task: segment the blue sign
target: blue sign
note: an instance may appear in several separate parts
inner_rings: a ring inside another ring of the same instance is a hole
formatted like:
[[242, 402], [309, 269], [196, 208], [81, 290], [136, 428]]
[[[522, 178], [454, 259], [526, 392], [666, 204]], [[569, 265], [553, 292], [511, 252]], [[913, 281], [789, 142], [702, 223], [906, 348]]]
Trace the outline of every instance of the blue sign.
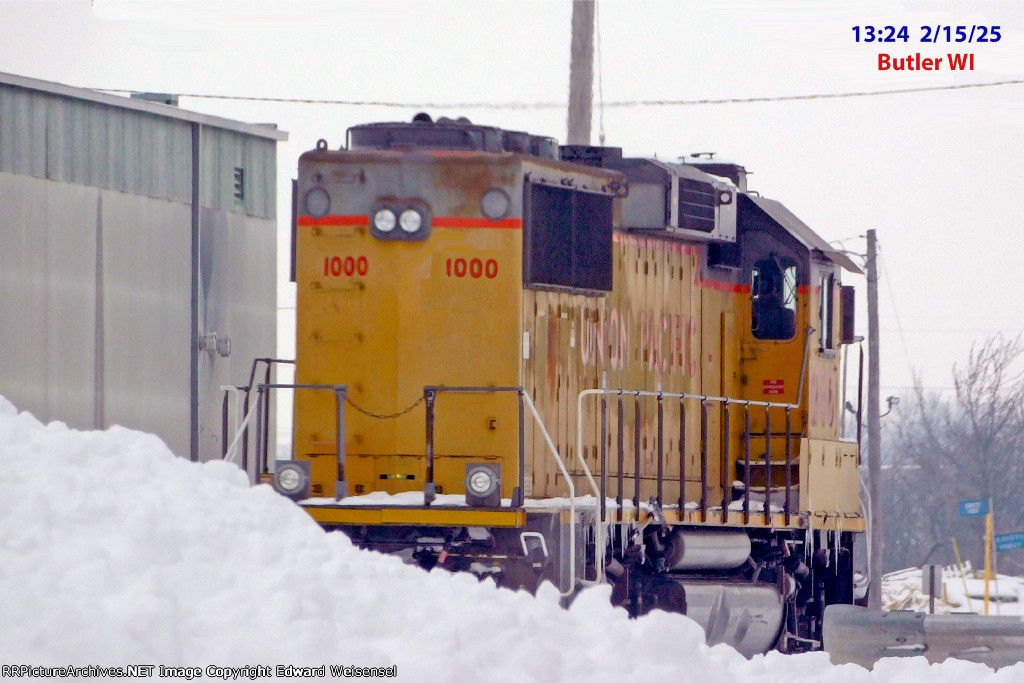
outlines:
[[961, 501], [958, 503], [959, 513], [960, 516], [966, 516], [987, 515], [989, 511], [988, 499], [979, 499], [973, 500]]
[[994, 535], [996, 550], [1000, 552], [1017, 549], [1024, 549], [1024, 532], [1015, 532], [1017, 533], [1000, 534]]

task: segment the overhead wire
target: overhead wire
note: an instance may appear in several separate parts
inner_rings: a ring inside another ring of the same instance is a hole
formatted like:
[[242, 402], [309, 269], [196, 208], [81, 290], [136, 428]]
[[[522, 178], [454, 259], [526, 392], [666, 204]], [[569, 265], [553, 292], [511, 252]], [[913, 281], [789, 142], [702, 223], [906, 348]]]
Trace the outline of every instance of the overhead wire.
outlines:
[[[663, 106], [687, 106], [762, 103], [885, 96], [1006, 86], [1024, 84], [1024, 79], [1013, 79], [993, 82], [883, 90], [735, 98], [622, 100], [601, 103], [602, 117], [604, 108], [617, 108]], [[507, 102], [501, 103], [473, 102], [403, 102], [379, 100], [353, 100], [297, 98], [197, 93], [175, 93], [180, 97], [294, 104], [309, 104], [351, 106], [370, 106], [390, 108], [522, 110], [539, 109], [565, 109], [566, 102]], [[120, 88], [94, 88], [89, 89], [102, 92], [133, 93], [147, 92]], [[599, 95], [601, 86], [599, 77]]]

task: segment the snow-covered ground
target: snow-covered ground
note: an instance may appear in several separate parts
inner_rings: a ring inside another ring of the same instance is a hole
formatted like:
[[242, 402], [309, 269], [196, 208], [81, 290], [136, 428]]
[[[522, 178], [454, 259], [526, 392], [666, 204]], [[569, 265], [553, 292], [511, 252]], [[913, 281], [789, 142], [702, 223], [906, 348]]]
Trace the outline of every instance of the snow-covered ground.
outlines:
[[176, 457], [154, 436], [119, 428], [103, 432], [76, 432], [58, 423], [45, 426], [0, 397], [0, 666], [217, 666], [270, 665], [396, 667], [399, 681], [814, 681], [861, 682], [1017, 681], [1024, 679], [1024, 664], [994, 672], [981, 665], [951, 660], [931, 667], [922, 659], [884, 660], [871, 672], [853, 665], [833, 666], [824, 652], [790, 657], [774, 653], [747, 660], [726, 646], [706, 647], [700, 627], [685, 617], [657, 612], [634, 621], [610, 606], [608, 588], [591, 589], [563, 611], [554, 588], [546, 585], [537, 597], [498, 589], [466, 575], [421, 571], [388, 557], [355, 549], [343, 535], [324, 533], [304, 512], [265, 486], [250, 488], [238, 468], [222, 461], [198, 465]]
[[[956, 566], [942, 568], [942, 591], [936, 598], [934, 607], [936, 614], [962, 613], [969, 612], [984, 614], [985, 581], [983, 572], [974, 570], [968, 562], [962, 573]], [[886, 575], [883, 579], [883, 608], [890, 610], [910, 610], [925, 612], [929, 611], [929, 597], [921, 586], [922, 572], [920, 568], [909, 568]], [[995, 573], [988, 586], [989, 598], [988, 614], [998, 616], [1015, 616], [1024, 615], [1024, 607], [1019, 599], [1024, 588], [1019, 578]]]

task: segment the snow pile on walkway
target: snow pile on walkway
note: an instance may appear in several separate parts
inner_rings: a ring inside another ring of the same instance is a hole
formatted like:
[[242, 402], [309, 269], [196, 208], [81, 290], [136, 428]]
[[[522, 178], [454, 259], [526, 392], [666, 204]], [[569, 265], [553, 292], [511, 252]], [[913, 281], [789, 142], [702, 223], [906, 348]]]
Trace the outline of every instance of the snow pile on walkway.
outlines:
[[53, 666], [154, 664], [163, 666], [320, 665], [397, 666], [399, 681], [614, 681], [639, 680], [734, 681], [914, 681], [1020, 680], [1024, 665], [994, 673], [981, 665], [954, 661], [930, 667], [921, 659], [883, 661], [872, 673], [852, 665], [833, 667], [824, 653], [795, 656], [772, 654], [747, 660], [726, 646], [706, 647], [699, 626], [684, 617], [657, 612], [634, 622], [608, 604], [608, 588], [587, 591], [568, 611], [558, 607], [556, 591], [547, 585], [537, 598], [500, 589], [466, 575], [420, 571], [393, 558], [355, 549], [342, 534], [326, 534], [299, 509], [266, 486], [248, 488], [245, 476], [232, 465], [220, 462], [197, 465], [175, 457], [156, 437], [116, 427], [106, 432], [76, 432], [58, 423], [44, 426], [0, 397], [0, 664]]

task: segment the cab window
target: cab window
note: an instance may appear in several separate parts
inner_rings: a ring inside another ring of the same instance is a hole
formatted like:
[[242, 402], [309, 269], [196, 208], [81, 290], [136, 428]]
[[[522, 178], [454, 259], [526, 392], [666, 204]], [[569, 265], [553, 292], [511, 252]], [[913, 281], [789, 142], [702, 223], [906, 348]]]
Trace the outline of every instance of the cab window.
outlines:
[[782, 262], [773, 255], [755, 262], [751, 275], [751, 308], [752, 312], [751, 329], [755, 338], [769, 340], [788, 340], [793, 338], [795, 334], [797, 281], [797, 267], [793, 264]]

